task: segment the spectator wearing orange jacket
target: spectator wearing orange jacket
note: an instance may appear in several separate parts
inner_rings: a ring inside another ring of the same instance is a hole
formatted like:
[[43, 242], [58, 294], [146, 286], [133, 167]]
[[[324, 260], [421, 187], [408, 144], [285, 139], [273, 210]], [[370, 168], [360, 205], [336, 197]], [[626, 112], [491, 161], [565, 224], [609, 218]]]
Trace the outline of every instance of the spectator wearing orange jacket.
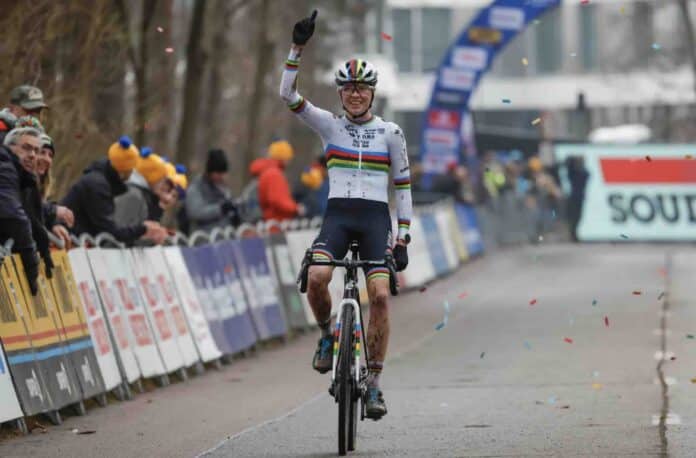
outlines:
[[284, 174], [284, 170], [287, 164], [293, 158], [294, 152], [292, 146], [286, 141], [275, 141], [268, 147], [268, 157], [254, 160], [250, 166], [250, 173], [258, 179], [258, 198], [264, 220], [274, 220], [281, 221], [304, 215], [305, 211], [304, 206], [293, 199], [288, 182]]

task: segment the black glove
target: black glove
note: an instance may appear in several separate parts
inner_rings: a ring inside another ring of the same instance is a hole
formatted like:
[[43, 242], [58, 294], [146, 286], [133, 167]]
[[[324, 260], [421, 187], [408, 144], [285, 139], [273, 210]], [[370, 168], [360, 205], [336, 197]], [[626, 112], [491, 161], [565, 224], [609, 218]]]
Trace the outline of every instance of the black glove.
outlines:
[[393, 249], [393, 256], [396, 266], [396, 271], [399, 272], [405, 270], [408, 264], [408, 260], [407, 247], [403, 245], [397, 244]]
[[311, 17], [305, 18], [299, 21], [294, 25], [293, 32], [293, 43], [297, 45], [305, 45], [314, 33], [315, 25], [315, 21], [317, 14], [317, 10], [314, 10]]
[[224, 215], [227, 215], [228, 213], [235, 212], [237, 211], [235, 206], [234, 204], [231, 200], [227, 199], [221, 203], [221, 210]]
[[51, 257], [50, 250], [41, 253], [41, 257], [42, 257], [44, 261], [45, 271], [45, 275], [48, 280], [52, 279], [52, 271], [55, 267]]

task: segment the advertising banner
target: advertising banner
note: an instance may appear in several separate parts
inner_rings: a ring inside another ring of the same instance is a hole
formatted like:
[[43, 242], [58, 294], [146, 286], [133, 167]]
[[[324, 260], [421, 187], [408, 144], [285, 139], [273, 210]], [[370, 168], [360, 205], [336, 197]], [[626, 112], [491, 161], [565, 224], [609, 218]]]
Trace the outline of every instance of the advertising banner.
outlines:
[[96, 285], [90, 267], [85, 248], [76, 248], [68, 251], [68, 257], [79, 295], [81, 304], [89, 329], [99, 368], [104, 384], [105, 391], [110, 391], [122, 383], [122, 379], [108, 330], [108, 325], [102, 311]]
[[108, 267], [114, 293], [119, 298], [115, 301], [120, 307], [123, 322], [126, 323], [127, 335], [141, 374], [145, 378], [157, 377], [165, 374], [166, 370], [155, 341], [154, 335], [147, 317], [143, 299], [138, 289], [136, 278], [133, 270], [130, 266], [130, 255], [128, 251], [120, 249], [100, 249], [101, 256]]
[[[589, 174], [581, 207], [582, 211], [577, 233], [580, 241], [690, 241], [696, 239], [696, 161], [691, 158], [696, 147], [692, 145], [670, 145], [648, 144], [633, 145], [559, 144], [555, 148], [556, 161], [562, 164], [570, 157], [583, 157], [585, 168]], [[571, 184], [565, 169], [560, 173], [564, 188], [571, 195]]]
[[451, 162], [460, 162], [465, 144], [463, 137], [466, 133], [462, 121], [467, 119], [469, 101], [481, 78], [491, 67], [494, 59], [509, 42], [514, 38], [532, 21], [550, 9], [559, 5], [561, 0], [493, 0], [489, 6], [481, 9], [468, 26], [449, 47], [436, 73], [436, 80], [433, 86], [429, 105], [424, 115], [420, 149], [421, 159], [426, 175], [444, 173]]
[[463, 234], [468, 253], [471, 256], [475, 256], [483, 253], [484, 248], [475, 208], [469, 205], [458, 203], [456, 203], [454, 207], [455, 213], [461, 230]]
[[235, 253], [241, 267], [240, 271], [247, 293], [254, 296], [256, 308], [252, 307], [251, 312], [256, 324], [258, 320], [263, 322], [263, 326], [257, 326], [258, 330], [265, 330], [259, 333], [259, 338], [264, 339], [285, 335], [287, 331], [287, 326], [277, 293], [275, 282], [266, 257], [267, 252], [263, 239], [257, 238], [245, 238], [238, 241], [238, 249]]
[[225, 284], [222, 274], [215, 275], [218, 263], [215, 254], [204, 245], [195, 247], [180, 247], [181, 252], [192, 280], [206, 320], [209, 326], [211, 334], [218, 349], [224, 354], [232, 354], [236, 352], [225, 334], [222, 321], [218, 312], [214, 293], [216, 276], [219, 283], [219, 287], [225, 289]]
[[116, 351], [116, 356], [122, 370], [122, 375], [129, 383], [133, 383], [139, 379], [141, 375], [134, 351], [133, 340], [129, 335], [129, 330], [122, 312], [125, 306], [121, 302], [121, 296], [115, 290], [116, 285], [112, 276], [113, 272], [103, 256], [104, 250], [97, 247], [86, 250], [102, 305], [102, 310], [107, 320], [112, 338]]
[[438, 206], [433, 213], [436, 222], [440, 237], [445, 253], [449, 272], [453, 271], [459, 266], [459, 252], [456, 244], [456, 240], [451, 231], [452, 227], [447, 209], [448, 207]]
[[40, 264], [41, 271], [37, 280], [39, 293], [35, 296], [31, 296], [23, 267], [19, 255], [14, 254], [13, 261], [18, 282], [24, 295], [25, 312], [29, 323], [29, 335], [34, 352], [33, 356], [42, 372], [46, 389], [52, 401], [54, 409], [59, 409], [79, 402], [82, 397], [74, 368], [68, 355], [69, 350], [56, 324], [59, 320], [48, 281], [43, 274], [43, 263]]
[[[0, 406], [3, 406], [0, 410], [0, 423], [10, 421], [22, 417], [23, 415], [12, 379], [10, 372], [9, 366], [6, 359], [2, 344], [2, 337], [0, 334]], [[7, 298], [0, 296], [0, 310], [12, 304], [8, 302], [3, 304], [1, 301]], [[3, 286], [0, 286], [0, 294], [2, 294]], [[3, 329], [0, 324], [0, 331]]]
[[424, 235], [427, 248], [436, 276], [440, 276], [446, 274], [449, 270], [448, 261], [443, 244], [434, 215], [429, 212], [424, 212], [420, 214], [420, 221], [422, 225]]
[[409, 264], [406, 270], [401, 273], [404, 279], [403, 285], [406, 287], [415, 287], [420, 286], [435, 278], [435, 273], [434, 264], [431, 259], [424, 229], [420, 215], [415, 215], [411, 220], [409, 232], [411, 236], [411, 241], [408, 248], [409, 258]]
[[186, 315], [171, 276], [161, 247], [157, 247], [147, 248], [144, 250], [159, 288], [160, 296], [163, 300], [165, 305], [165, 310], [169, 313], [170, 322], [174, 324], [178, 346], [186, 367], [189, 367], [201, 360], [187, 321]]
[[53, 276], [51, 280], [51, 285], [62, 325], [62, 331], [69, 345], [71, 360], [78, 379], [84, 399], [95, 397], [105, 391], [104, 383], [100, 371], [92, 341], [75, 282], [66, 251], [59, 250], [52, 252], [52, 258], [54, 263]]
[[222, 314], [225, 318], [223, 324], [225, 335], [232, 348], [232, 353], [236, 353], [252, 347], [256, 343], [258, 335], [251, 317], [250, 298], [246, 296], [243, 287], [240, 270], [233, 253], [233, 246], [230, 241], [222, 241], [206, 247], [209, 262], [213, 262], [214, 273], [213, 292], [213, 298]]
[[167, 373], [172, 373], [183, 367], [184, 363], [177, 340], [177, 329], [167, 310], [163, 294], [158, 282], [157, 274], [149, 263], [147, 255], [143, 248], [132, 248], [129, 252], [131, 256], [131, 267], [136, 275], [139, 291], [144, 299], [146, 312]]
[[203, 362], [208, 362], [220, 358], [222, 354], [216, 345], [197, 296], [195, 287], [192, 281], [181, 253], [179, 247], [170, 246], [162, 249], [178, 297], [186, 316], [197, 349]]
[[285, 234], [281, 231], [270, 235], [268, 239], [268, 243], [271, 249], [269, 260], [273, 262], [275, 266], [275, 272], [279, 287], [280, 295], [282, 296], [285, 309], [285, 313], [289, 326], [294, 329], [299, 329], [306, 328], [308, 324], [305, 314], [304, 307], [296, 283], [297, 272], [290, 255]]
[[16, 392], [26, 415], [33, 415], [54, 410], [51, 398], [47, 390], [43, 374], [34, 355], [34, 351], [31, 345], [30, 328], [31, 324], [24, 298], [10, 257], [5, 257], [0, 264], [0, 336], [6, 357], [3, 369], [9, 378], [10, 372], [15, 384]]

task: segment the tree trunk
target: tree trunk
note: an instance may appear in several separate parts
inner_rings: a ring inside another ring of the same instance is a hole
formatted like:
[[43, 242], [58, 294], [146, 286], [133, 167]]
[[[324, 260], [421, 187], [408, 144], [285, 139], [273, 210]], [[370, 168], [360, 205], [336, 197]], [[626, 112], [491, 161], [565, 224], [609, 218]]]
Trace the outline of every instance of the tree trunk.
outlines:
[[257, 135], [259, 120], [262, 111], [263, 93], [265, 77], [269, 70], [268, 68], [273, 56], [272, 50], [273, 48], [266, 35], [269, 20], [268, 16], [269, 4], [269, 0], [261, 0], [258, 14], [255, 56], [255, 77], [253, 81], [252, 91], [249, 98], [247, 122], [244, 163], [248, 165], [254, 160], [258, 142]]
[[193, 158], [194, 154], [196, 135], [199, 115], [201, 86], [205, 57], [201, 48], [201, 44], [203, 33], [203, 25], [205, 13], [206, 0], [195, 0], [186, 54], [187, 61], [182, 114], [176, 153], [177, 160], [188, 165]]

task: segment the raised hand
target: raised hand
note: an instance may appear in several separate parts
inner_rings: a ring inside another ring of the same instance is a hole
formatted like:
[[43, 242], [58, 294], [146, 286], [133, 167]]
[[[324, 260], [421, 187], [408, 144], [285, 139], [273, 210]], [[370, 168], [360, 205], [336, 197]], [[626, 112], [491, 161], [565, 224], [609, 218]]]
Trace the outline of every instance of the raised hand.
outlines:
[[303, 19], [299, 21], [294, 25], [293, 32], [293, 43], [296, 45], [302, 46], [306, 44], [313, 34], [315, 27], [315, 20], [319, 11], [314, 10], [311, 16]]

